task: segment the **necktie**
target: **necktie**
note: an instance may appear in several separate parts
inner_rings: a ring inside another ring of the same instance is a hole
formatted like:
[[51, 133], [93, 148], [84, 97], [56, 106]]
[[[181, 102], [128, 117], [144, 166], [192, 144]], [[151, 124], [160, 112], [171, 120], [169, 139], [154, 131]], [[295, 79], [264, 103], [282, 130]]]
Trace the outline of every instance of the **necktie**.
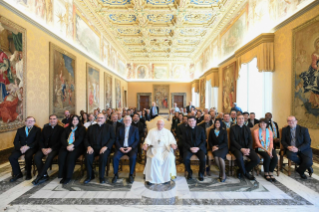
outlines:
[[29, 132], [29, 128], [27, 126], [25, 130], [26, 130], [26, 136], [28, 137]]

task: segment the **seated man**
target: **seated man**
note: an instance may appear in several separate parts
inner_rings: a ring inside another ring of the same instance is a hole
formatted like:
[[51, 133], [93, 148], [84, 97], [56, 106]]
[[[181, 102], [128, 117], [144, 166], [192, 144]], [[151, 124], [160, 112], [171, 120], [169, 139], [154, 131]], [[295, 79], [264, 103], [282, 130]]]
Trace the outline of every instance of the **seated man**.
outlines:
[[212, 115], [206, 114], [204, 116], [204, 121], [202, 123], [198, 123], [198, 126], [202, 127], [206, 133], [206, 129], [210, 127], [211, 127], [211, 126], [213, 123], [211, 116]]
[[196, 126], [196, 120], [194, 116], [190, 116], [189, 118], [188, 116], [188, 125], [184, 131], [183, 138], [183, 151], [185, 168], [188, 173], [188, 175], [187, 179], [192, 179], [192, 171], [190, 165], [190, 159], [194, 154], [199, 158], [200, 162], [199, 180], [202, 181], [204, 180], [205, 165], [206, 145], [206, 137], [205, 132], [203, 128], [199, 126]]
[[294, 162], [299, 166], [296, 171], [300, 174], [301, 178], [307, 179], [307, 176], [303, 173], [308, 169], [310, 177], [313, 172], [312, 166], [313, 162], [311, 144], [311, 139], [307, 128], [301, 126], [297, 124], [297, 119], [293, 116], [289, 116], [287, 120], [288, 126], [282, 129], [282, 135], [281, 142], [285, 150], [285, 154], [286, 154], [288, 159], [292, 160]]
[[112, 126], [113, 128], [112, 127], [115, 137], [118, 130], [119, 126], [120, 127], [124, 125], [118, 121], [119, 118], [117, 113], [113, 112], [111, 116], [111, 120], [108, 120], [107, 123], [108, 124]]
[[253, 127], [260, 122], [259, 121], [259, 120], [255, 118], [255, 113], [253, 112], [252, 111], [249, 115], [248, 123], [249, 121], [248, 126], [248, 127], [252, 128]]
[[147, 136], [143, 145], [143, 149], [146, 151], [148, 148], [147, 155], [147, 160], [144, 171], [146, 181], [148, 185], [166, 183], [170, 183], [171, 178], [175, 178], [176, 174], [175, 158], [173, 150], [177, 148], [175, 139], [172, 134], [169, 130], [164, 128], [164, 120], [157, 120], [157, 127], [150, 130]]
[[[237, 124], [231, 127], [230, 130], [231, 152], [235, 155], [236, 159], [238, 165], [240, 170], [238, 173], [238, 178], [241, 178], [241, 174], [243, 174], [247, 179], [251, 180], [255, 180], [255, 178], [249, 173], [260, 161], [259, 157], [253, 149], [253, 145], [252, 147], [253, 142], [251, 133], [250, 128], [245, 125], [244, 124], [244, 116], [240, 114], [237, 118]], [[244, 161], [243, 156], [249, 157], [250, 161], [246, 163], [246, 165], [245, 166]]]
[[[112, 181], [112, 183], [116, 183], [116, 182], [118, 178], [118, 172], [119, 162], [121, 158], [123, 155], [127, 155], [129, 157], [130, 163], [130, 172], [128, 182], [132, 184], [134, 180], [133, 175], [135, 168], [138, 149], [139, 141], [139, 135], [138, 128], [134, 126], [131, 125], [132, 121], [131, 117], [127, 115], [127, 116], [124, 117], [124, 126], [122, 126], [118, 129], [118, 133], [117, 133], [115, 145], [116, 145], [116, 151], [113, 160], [114, 173], [114, 177]], [[136, 116], [137, 114], [133, 115]]]
[[178, 124], [176, 132], [176, 137], [178, 140], [177, 145], [178, 143], [178, 147], [180, 154], [180, 161], [182, 164], [183, 160], [183, 141], [184, 143], [183, 139], [185, 138], [183, 138], [184, 130], [185, 132], [187, 125], [188, 127], [187, 116], [183, 115], [182, 122]]
[[250, 128], [252, 127], [248, 126], [249, 124], [249, 120], [248, 122], [249, 117], [249, 113], [247, 112], [243, 112], [244, 120], [244, 125], [250, 127]]
[[105, 174], [105, 167], [107, 164], [107, 160], [110, 153], [113, 145], [115, 141], [115, 135], [113, 129], [111, 125], [105, 123], [105, 117], [103, 114], [99, 114], [97, 118], [97, 124], [93, 125], [89, 127], [84, 140], [84, 144], [86, 149], [87, 149], [85, 157], [85, 162], [87, 170], [87, 179], [83, 182], [86, 184], [90, 182], [91, 180], [95, 178], [93, 170], [93, 162], [95, 156], [99, 155], [99, 176], [101, 184], [105, 183], [104, 172]]
[[269, 112], [265, 114], [265, 118], [268, 119], [269, 122], [267, 127], [271, 130], [273, 134], [273, 139], [274, 147], [276, 150], [276, 147], [280, 148], [280, 139], [278, 124], [272, 120], [272, 114]]
[[230, 120], [232, 124], [236, 124], [237, 120], [236, 118], [237, 114], [236, 111], [232, 110], [230, 113]]
[[[50, 167], [55, 156], [57, 156], [62, 143], [61, 142], [61, 136], [64, 129], [62, 126], [58, 125], [58, 119], [56, 115], [52, 114], [49, 118], [49, 125], [48, 125], [43, 128], [39, 142], [39, 148], [40, 148], [36, 154], [35, 155], [34, 160], [37, 167], [38, 172], [38, 176], [37, 177], [32, 183], [33, 185], [37, 185], [44, 182], [48, 180], [49, 178], [47, 171], [49, 167]], [[42, 158], [45, 156], [47, 156], [45, 163], [43, 165]]]
[[223, 116], [223, 120], [225, 121], [223, 121], [226, 127], [226, 129], [228, 129], [234, 125], [231, 121], [230, 119], [230, 115], [227, 113], [226, 112]]
[[95, 117], [93, 113], [90, 113], [88, 119], [90, 120], [84, 124], [84, 126], [87, 130], [89, 126], [96, 124], [95, 119]]
[[37, 144], [40, 138], [41, 134], [41, 130], [39, 127], [35, 126], [34, 125], [36, 121], [34, 117], [30, 116], [26, 117], [25, 125], [27, 125], [18, 129], [14, 140], [14, 150], [10, 156], [9, 159], [10, 163], [12, 167], [13, 176], [10, 180], [10, 182], [14, 182], [18, 179], [23, 177], [18, 160], [21, 155], [25, 155], [25, 160], [26, 180], [30, 180], [32, 178], [31, 173], [32, 164], [33, 156], [36, 153], [37, 149]]

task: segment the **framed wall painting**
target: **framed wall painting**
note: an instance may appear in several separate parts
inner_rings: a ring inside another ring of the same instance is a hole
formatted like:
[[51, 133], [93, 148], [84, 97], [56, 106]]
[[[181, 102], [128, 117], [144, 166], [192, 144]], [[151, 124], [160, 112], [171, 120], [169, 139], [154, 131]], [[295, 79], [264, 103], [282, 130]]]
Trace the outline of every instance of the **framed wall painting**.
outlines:
[[0, 92], [0, 133], [18, 129], [24, 125], [26, 114], [26, 76], [27, 65], [26, 44], [26, 30], [8, 19], [4, 17], [0, 16]]
[[234, 62], [229, 65], [223, 68], [222, 71], [222, 109], [224, 113], [229, 113], [231, 109], [234, 102], [236, 102], [236, 77], [235, 79], [236, 73], [236, 62]]
[[87, 111], [88, 113], [92, 113], [94, 110], [95, 109], [100, 107], [100, 73], [99, 69], [98, 69], [87, 63], [87, 71], [86, 69], [87, 75], [87, 85], [86, 89], [87, 93]]
[[158, 84], [154, 84], [153, 87], [153, 91], [154, 101], [159, 108], [160, 112], [168, 112], [169, 110], [169, 99], [170, 87], [167, 83], [167, 85], [163, 84], [164, 85]]
[[49, 69], [50, 75], [50, 90], [49, 88], [50, 94], [49, 96], [50, 100], [50, 114], [56, 114], [60, 120], [64, 117], [64, 111], [69, 110], [71, 114], [76, 114], [76, 85], [75, 81], [76, 67], [76, 57], [63, 49], [52, 43], [50, 43], [50, 65]]

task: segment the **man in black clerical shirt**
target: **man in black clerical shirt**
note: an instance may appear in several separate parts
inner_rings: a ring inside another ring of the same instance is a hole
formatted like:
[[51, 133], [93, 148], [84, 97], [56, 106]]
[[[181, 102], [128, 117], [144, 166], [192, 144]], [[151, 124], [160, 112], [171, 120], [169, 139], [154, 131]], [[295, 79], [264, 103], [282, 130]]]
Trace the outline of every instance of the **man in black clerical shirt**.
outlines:
[[190, 116], [189, 118], [188, 116], [188, 125], [189, 125], [184, 132], [183, 136], [184, 162], [187, 173], [188, 171], [188, 175], [187, 179], [191, 179], [192, 177], [192, 171], [190, 165], [190, 158], [193, 156], [191, 155], [195, 155], [199, 158], [200, 162], [199, 181], [203, 181], [204, 180], [203, 175], [204, 177], [205, 167], [206, 143], [206, 138], [204, 130], [202, 127], [196, 126], [196, 120], [194, 116]]
[[[238, 178], [241, 178], [241, 174], [242, 174], [247, 178], [250, 180], [255, 180], [255, 178], [249, 173], [258, 163], [259, 165], [260, 160], [255, 151], [254, 151], [252, 146], [253, 144], [250, 128], [245, 125], [244, 124], [244, 117], [243, 115], [239, 115], [238, 117], [237, 115], [237, 124], [231, 127], [230, 130], [231, 148], [231, 152], [235, 155], [240, 171], [238, 174]], [[251, 159], [250, 160], [250, 161], [246, 163], [246, 165], [245, 166], [243, 157], [245, 156]]]
[[[43, 128], [39, 142], [39, 149], [37, 153], [35, 155], [34, 160], [37, 167], [38, 172], [38, 176], [37, 177], [32, 183], [33, 185], [37, 185], [44, 182], [48, 180], [49, 178], [47, 171], [49, 167], [50, 167], [55, 156], [58, 155], [61, 144], [61, 135], [64, 130], [63, 126], [58, 125], [58, 119], [56, 115], [52, 114], [49, 118], [49, 124], [47, 125]], [[44, 164], [42, 161], [42, 158], [45, 157], [46, 155], [46, 159]]]
[[85, 138], [84, 140], [84, 144], [86, 148], [86, 152], [85, 159], [87, 171], [87, 179], [83, 182], [86, 184], [90, 182], [91, 180], [95, 178], [93, 170], [93, 165], [94, 157], [99, 155], [99, 172], [100, 184], [105, 183], [104, 172], [105, 174], [105, 167], [107, 164], [107, 160], [110, 153], [113, 145], [115, 141], [115, 134], [111, 125], [105, 123], [105, 117], [102, 113], [97, 116], [97, 124], [93, 125], [89, 127]]
[[187, 118], [188, 117], [182, 114], [183, 115], [182, 122], [177, 125], [176, 136], [176, 137], [178, 140], [177, 145], [178, 143], [178, 147], [180, 154], [180, 162], [183, 162], [183, 141], [184, 143], [183, 138], [184, 140], [183, 136], [184, 132], [185, 131], [187, 126], [188, 126]]
[[198, 126], [202, 127], [205, 131], [206, 133], [206, 129], [210, 127], [211, 127], [212, 123], [211, 115], [207, 114], [204, 115], [204, 120], [203, 122], [198, 124]]
[[114, 128], [112, 128], [115, 135], [116, 137], [118, 129], [118, 128], [124, 125], [118, 121], [118, 114], [114, 112], [113, 112], [111, 116], [111, 120], [108, 120], [107, 123], [113, 127]]
[[64, 114], [65, 116], [65, 117], [62, 121], [63, 124], [65, 125], [69, 123], [71, 118], [71, 116], [69, 110], [65, 110]]
[[23, 177], [18, 160], [21, 155], [25, 155], [25, 160], [26, 180], [30, 180], [32, 178], [31, 174], [31, 170], [33, 157], [37, 150], [37, 145], [41, 135], [41, 130], [39, 127], [35, 126], [34, 125], [36, 121], [34, 117], [30, 116], [28, 117], [27, 117], [25, 122], [25, 126], [18, 129], [16, 135], [14, 139], [14, 150], [10, 156], [9, 159], [10, 163], [12, 167], [13, 176], [10, 182], [14, 182], [18, 179]]

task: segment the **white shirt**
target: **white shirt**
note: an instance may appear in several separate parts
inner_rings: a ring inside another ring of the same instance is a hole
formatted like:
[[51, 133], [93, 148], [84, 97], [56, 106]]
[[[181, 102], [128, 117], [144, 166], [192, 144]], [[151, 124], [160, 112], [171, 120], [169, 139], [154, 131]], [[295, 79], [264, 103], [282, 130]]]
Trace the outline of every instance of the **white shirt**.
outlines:
[[94, 121], [92, 122], [86, 122], [84, 125], [85, 128], [86, 126], [86, 129], [90, 126], [98, 123]]
[[130, 125], [129, 127], [125, 127], [125, 135], [124, 142], [123, 146], [126, 147], [130, 146], [128, 144], [128, 140]]

